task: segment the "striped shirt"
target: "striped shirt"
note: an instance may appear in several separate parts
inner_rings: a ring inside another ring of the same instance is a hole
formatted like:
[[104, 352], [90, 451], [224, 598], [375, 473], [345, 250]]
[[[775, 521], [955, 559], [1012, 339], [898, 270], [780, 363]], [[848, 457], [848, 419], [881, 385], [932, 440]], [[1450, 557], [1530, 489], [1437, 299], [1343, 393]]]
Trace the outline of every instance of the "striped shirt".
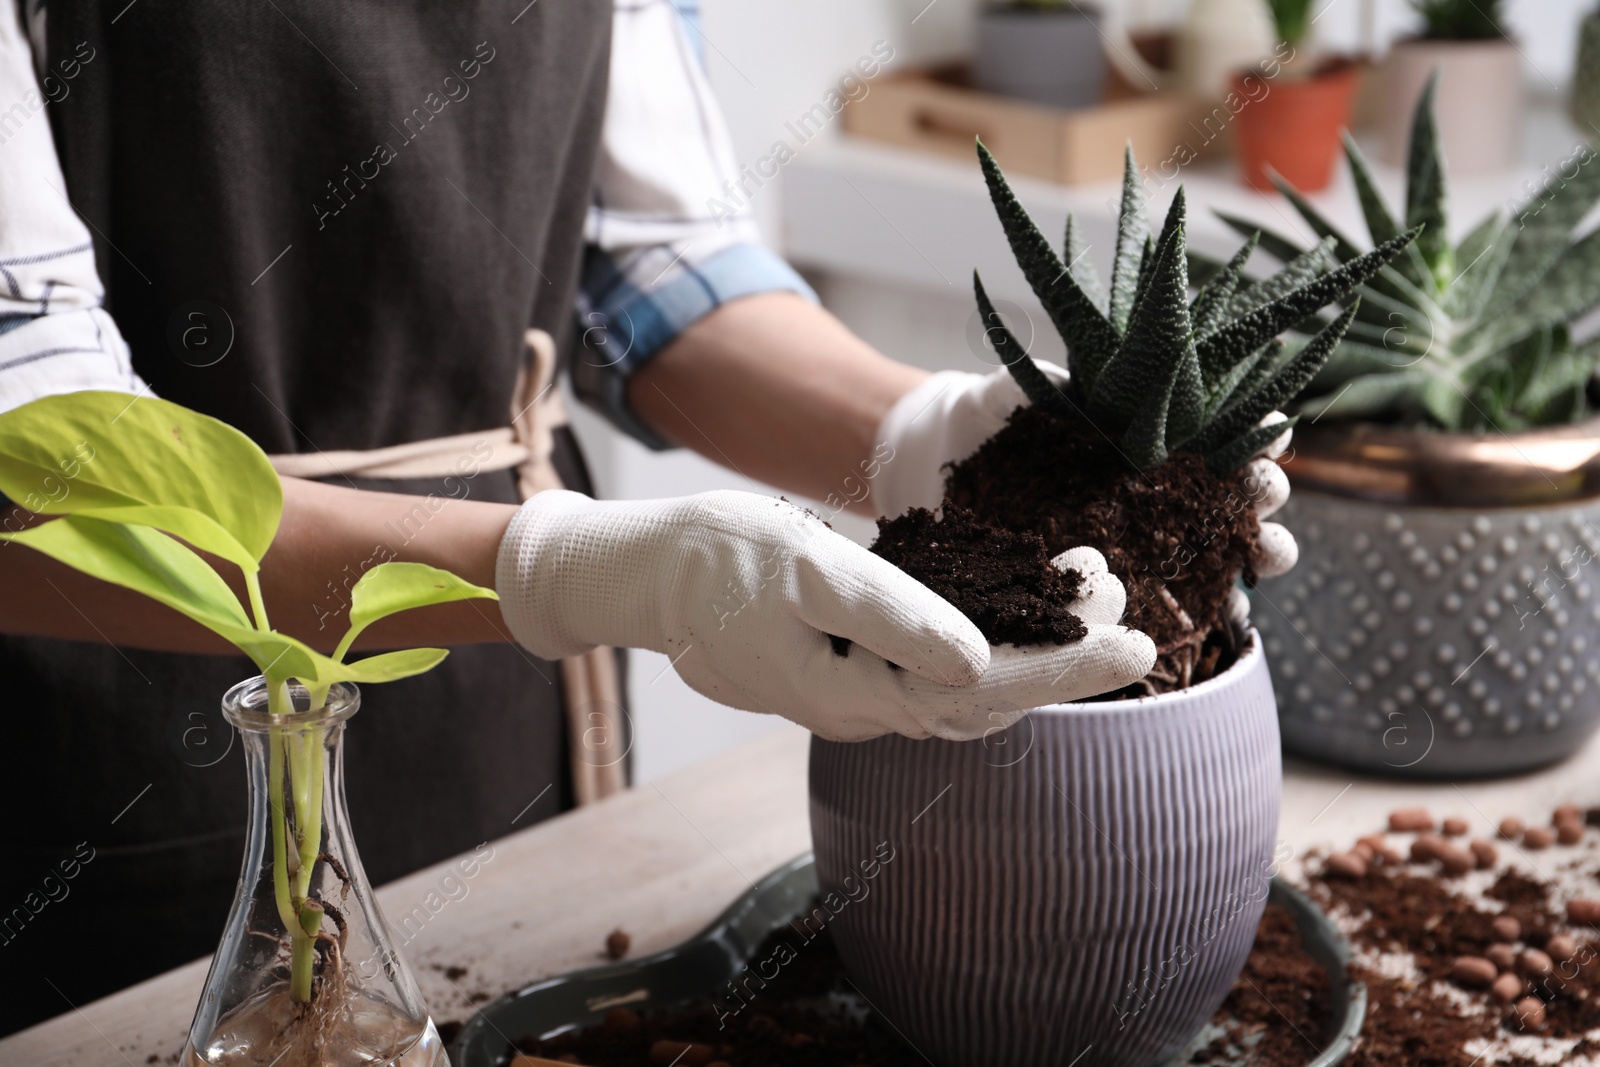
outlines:
[[[694, 0], [615, 0], [608, 99], [591, 208], [588, 213], [583, 281], [575, 312], [585, 344], [574, 377], [578, 393], [628, 433], [659, 449], [666, 443], [630, 414], [624, 399], [624, 381], [689, 325], [725, 301], [760, 292], [791, 291], [815, 299], [807, 285], [785, 262], [763, 246], [748, 208], [733, 214], [713, 208], [737, 173], [728, 131], [697, 57], [698, 11]], [[70, 205], [45, 109], [71, 86], [43, 66], [47, 9], [40, 0], [0, 0], [0, 412], [47, 395], [90, 389], [135, 392], [144, 389], [116, 324], [105, 310], [87, 222]]]

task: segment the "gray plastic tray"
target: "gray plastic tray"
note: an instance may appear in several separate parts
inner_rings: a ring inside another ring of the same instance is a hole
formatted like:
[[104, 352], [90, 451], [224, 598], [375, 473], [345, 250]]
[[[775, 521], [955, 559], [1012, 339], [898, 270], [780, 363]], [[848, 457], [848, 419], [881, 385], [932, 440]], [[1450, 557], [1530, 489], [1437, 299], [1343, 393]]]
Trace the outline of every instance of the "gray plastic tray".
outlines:
[[[809, 853], [770, 873], [720, 915], [706, 930], [682, 945], [651, 956], [541, 980], [489, 1004], [463, 1026], [450, 1047], [454, 1067], [500, 1067], [508, 1061], [514, 1040], [528, 1034], [545, 1036], [599, 1022], [610, 1007], [624, 1005], [642, 1012], [715, 997], [741, 970], [767, 936], [799, 915], [818, 890], [813, 860]], [[1275, 879], [1269, 899], [1286, 907], [1294, 916], [1308, 951], [1329, 973], [1335, 1009], [1331, 1037], [1322, 1052], [1306, 1061], [1306, 1067], [1331, 1067], [1342, 1062], [1352, 1048], [1365, 1017], [1366, 989], [1348, 978], [1349, 945], [1321, 910], [1305, 895]], [[1222, 1031], [1210, 1025], [1191, 1043], [1191, 1050], [1202, 1048]], [[1249, 1063], [1248, 1048], [1236, 1062]], [[1188, 1062], [1181, 1056], [1172, 1067]]]

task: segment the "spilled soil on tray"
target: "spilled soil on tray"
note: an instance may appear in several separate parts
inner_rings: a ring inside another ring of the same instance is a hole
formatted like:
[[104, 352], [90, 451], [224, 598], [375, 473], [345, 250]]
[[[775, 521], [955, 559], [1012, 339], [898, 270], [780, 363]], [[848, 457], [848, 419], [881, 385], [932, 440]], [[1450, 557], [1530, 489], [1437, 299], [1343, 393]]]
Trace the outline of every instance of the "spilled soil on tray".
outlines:
[[[863, 1006], [826, 929], [807, 941], [786, 927], [771, 935], [754, 954], [753, 960], [788, 960], [771, 980], [748, 984], [755, 988], [746, 1000], [725, 998], [656, 1012], [638, 1012], [626, 1007], [612, 1008], [598, 1024], [546, 1038], [527, 1034], [515, 1043], [519, 1053], [590, 1067], [717, 1067], [926, 1067], [927, 1059], [903, 1043], [886, 1023]], [[1245, 973], [1214, 1021], [1234, 1039], [1252, 1042], [1257, 1067], [1300, 1067], [1310, 1059], [1291, 1032], [1287, 1039], [1266, 1034], [1257, 1020], [1264, 1012], [1250, 986], [1273, 998], [1302, 1033], [1322, 1036], [1330, 1024], [1326, 975], [1303, 948], [1292, 917], [1278, 905], [1268, 905]], [[1290, 1049], [1289, 1058], [1275, 1058], [1279, 1043]], [[1290, 1031], [1278, 1020], [1265, 1031]], [[1202, 1052], [1193, 1063], [1216, 1063]]]

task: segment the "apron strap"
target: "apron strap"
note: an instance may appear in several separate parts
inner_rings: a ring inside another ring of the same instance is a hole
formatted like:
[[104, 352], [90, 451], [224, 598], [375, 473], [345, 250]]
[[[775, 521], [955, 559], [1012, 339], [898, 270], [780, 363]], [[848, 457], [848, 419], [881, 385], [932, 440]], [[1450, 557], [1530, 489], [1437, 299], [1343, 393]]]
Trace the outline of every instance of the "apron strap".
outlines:
[[[517, 468], [519, 497], [525, 500], [540, 492], [564, 487], [553, 463], [554, 430], [569, 423], [556, 378], [556, 353], [553, 340], [547, 332], [531, 328], [524, 336], [529, 358], [515, 381], [509, 427], [438, 438], [375, 450], [273, 455], [269, 457], [279, 475], [304, 478], [357, 477], [388, 479], [443, 477], [458, 473], [466, 462], [482, 472]], [[620, 792], [625, 788], [625, 757], [630, 744], [624, 732], [620, 677], [614, 648], [602, 646], [560, 661], [563, 705], [568, 729], [570, 765], [576, 803], [582, 807]], [[480, 457], [484, 442], [492, 449], [487, 461]]]

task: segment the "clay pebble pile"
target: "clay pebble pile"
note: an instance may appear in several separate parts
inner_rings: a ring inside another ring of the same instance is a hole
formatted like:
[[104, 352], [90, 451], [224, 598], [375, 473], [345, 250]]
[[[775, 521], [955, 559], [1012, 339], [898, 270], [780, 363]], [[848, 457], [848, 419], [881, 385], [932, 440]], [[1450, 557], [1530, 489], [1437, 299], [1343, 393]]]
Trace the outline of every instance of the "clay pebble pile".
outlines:
[[[1565, 804], [1553, 811], [1547, 826], [1508, 816], [1487, 836], [1471, 837], [1471, 823], [1457, 816], [1438, 820], [1424, 808], [1392, 811], [1384, 831], [1359, 838], [1351, 848], [1311, 861], [1312, 892], [1347, 930], [1356, 949], [1355, 976], [1369, 986], [1370, 1014], [1351, 1064], [1426, 1063], [1449, 1067], [1600, 1063], [1600, 944], [1594, 939], [1600, 923], [1600, 857], [1595, 854], [1600, 813]], [[1525, 870], [1557, 869], [1555, 878], [1534, 877]]]

